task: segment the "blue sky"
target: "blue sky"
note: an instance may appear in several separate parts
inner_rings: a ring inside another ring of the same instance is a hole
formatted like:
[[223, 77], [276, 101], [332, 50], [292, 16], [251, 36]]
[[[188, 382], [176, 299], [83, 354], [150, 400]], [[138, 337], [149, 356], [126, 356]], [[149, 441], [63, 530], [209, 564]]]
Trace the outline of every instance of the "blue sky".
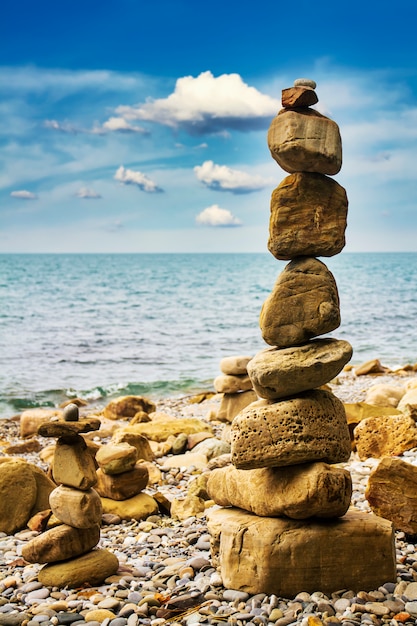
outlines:
[[349, 200], [347, 251], [417, 251], [417, 51], [415, 28], [417, 13], [416, 1], [378, 2], [244, 2], [212, 0], [209, 4], [186, 1], [91, 0], [63, 2], [3, 1], [0, 30], [0, 252], [266, 252], [271, 192], [287, 174], [271, 159], [266, 141], [268, 125], [280, 107], [281, 91], [299, 77], [309, 77], [317, 81], [318, 109], [339, 123], [343, 144], [343, 167], [335, 179], [346, 188]]

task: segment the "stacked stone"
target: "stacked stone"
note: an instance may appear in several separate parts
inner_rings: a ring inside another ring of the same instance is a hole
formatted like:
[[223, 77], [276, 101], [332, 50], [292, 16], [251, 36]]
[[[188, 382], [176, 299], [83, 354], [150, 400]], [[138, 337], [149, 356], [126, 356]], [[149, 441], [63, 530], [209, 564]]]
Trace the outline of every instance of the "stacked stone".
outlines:
[[58, 486], [49, 495], [49, 502], [52, 513], [58, 521], [57, 525], [42, 533], [27, 543], [22, 549], [22, 558], [31, 563], [47, 563], [39, 572], [39, 581], [44, 584], [56, 586], [77, 586], [85, 583], [98, 584], [117, 571], [119, 564], [114, 554], [102, 549], [92, 550], [99, 543], [102, 508], [100, 496], [93, 488], [97, 480], [96, 467], [92, 455], [88, 452], [87, 445], [81, 434], [100, 429], [100, 420], [96, 418], [79, 419], [78, 408], [75, 404], [69, 404], [64, 411], [63, 419], [44, 423], [38, 428], [38, 435], [57, 438], [52, 471], [54, 481]]
[[340, 326], [339, 296], [334, 278], [325, 265], [315, 257], [332, 257], [344, 248], [348, 202], [345, 190], [330, 177], [340, 171], [342, 159], [341, 139], [337, 124], [309, 107], [318, 102], [314, 81], [300, 79], [282, 93], [283, 108], [272, 122], [267, 136], [271, 155], [289, 174], [272, 193], [268, 248], [277, 259], [290, 261], [280, 275], [260, 314], [260, 327], [263, 338], [271, 347], [260, 352], [248, 363], [247, 370], [255, 391], [261, 399], [248, 406], [233, 419], [231, 430], [232, 466], [214, 470], [208, 479], [208, 493], [217, 504], [234, 508], [215, 510], [209, 517], [213, 557], [219, 561], [224, 586], [256, 593], [270, 593], [290, 597], [302, 591], [332, 592], [341, 589], [374, 589], [384, 582], [395, 580], [395, 550], [392, 524], [375, 516], [349, 511], [352, 486], [349, 472], [334, 465], [347, 461], [352, 450], [344, 406], [335, 395], [323, 387], [337, 375], [351, 358], [352, 348], [348, 342], [329, 338], [316, 338]]
[[[147, 486], [149, 475], [147, 467], [142, 463], [138, 461], [138, 448], [125, 441], [111, 442], [102, 446], [97, 452], [96, 459], [98, 465], [96, 490], [103, 497], [119, 501], [128, 499], [137, 495]], [[150, 450], [149, 442], [143, 437], [146, 442], [147, 446]]]
[[252, 382], [248, 375], [247, 366], [252, 357], [248, 356], [230, 356], [223, 358], [220, 362], [220, 369], [222, 373], [214, 379], [214, 387], [217, 393], [223, 394], [219, 409], [216, 416], [219, 421], [228, 422], [232, 422], [233, 418], [244, 408], [257, 399], [257, 394], [253, 391]]

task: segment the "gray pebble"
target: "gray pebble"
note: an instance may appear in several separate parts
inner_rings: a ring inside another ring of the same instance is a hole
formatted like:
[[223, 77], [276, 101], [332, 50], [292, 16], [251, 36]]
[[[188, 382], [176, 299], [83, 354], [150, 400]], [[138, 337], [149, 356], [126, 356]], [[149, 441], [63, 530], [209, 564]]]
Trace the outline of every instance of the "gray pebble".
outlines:
[[294, 81], [294, 85], [295, 87], [299, 86], [303, 86], [315, 89], [317, 85], [315, 81], [311, 79], [305, 78], [299, 78]]
[[223, 599], [229, 602], [232, 602], [236, 600], [241, 601], [245, 601], [249, 598], [249, 594], [248, 593], [236, 590], [226, 589], [223, 594]]

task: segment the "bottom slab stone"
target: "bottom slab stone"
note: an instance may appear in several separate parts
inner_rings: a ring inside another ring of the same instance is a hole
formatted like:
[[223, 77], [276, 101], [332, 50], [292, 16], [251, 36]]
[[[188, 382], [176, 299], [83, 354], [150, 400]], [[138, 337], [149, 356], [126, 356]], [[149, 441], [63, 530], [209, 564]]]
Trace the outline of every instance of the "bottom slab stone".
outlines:
[[393, 523], [374, 515], [350, 509], [344, 517], [325, 521], [297, 521], [281, 518], [259, 517], [236, 508], [222, 508], [209, 512], [208, 517], [208, 529], [211, 535], [211, 549], [213, 560], [219, 566], [224, 586], [230, 589], [241, 590], [252, 594], [263, 593], [291, 598], [303, 591], [309, 592], [320, 591], [328, 594], [341, 589], [371, 591], [385, 583], [396, 581], [396, 562]]
[[115, 574], [118, 570], [119, 564], [117, 557], [112, 553], [105, 549], [95, 549], [79, 557], [65, 561], [48, 564], [39, 570], [38, 579], [43, 585], [60, 588], [67, 587], [71, 588], [80, 587], [84, 585], [95, 586], [99, 585], [108, 577]]

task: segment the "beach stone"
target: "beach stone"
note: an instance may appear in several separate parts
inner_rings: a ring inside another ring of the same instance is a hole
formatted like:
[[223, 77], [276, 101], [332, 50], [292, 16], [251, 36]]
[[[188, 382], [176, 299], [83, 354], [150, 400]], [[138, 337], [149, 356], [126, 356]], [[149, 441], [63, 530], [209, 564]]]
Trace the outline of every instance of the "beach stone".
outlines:
[[312, 88], [310, 89], [315, 89], [317, 85], [315, 81], [311, 79], [307, 78], [297, 78], [299, 79], [295, 79], [293, 84], [295, 87], [300, 86], [304, 86]]
[[148, 461], [154, 461], [154, 455], [150, 447], [148, 439], [144, 436], [136, 432], [132, 432], [129, 425], [115, 431], [112, 437], [111, 442], [115, 444], [126, 443], [137, 448], [138, 460], [141, 459]]
[[43, 423], [50, 421], [53, 418], [60, 418], [62, 415], [62, 410], [58, 409], [47, 409], [38, 408], [34, 409], [29, 409], [22, 412], [19, 420], [20, 432], [20, 437], [23, 439], [30, 437], [37, 434], [39, 426]]
[[205, 501], [196, 495], [191, 494], [187, 494], [185, 498], [175, 498], [171, 501], [170, 514], [173, 519], [183, 521], [191, 517], [197, 516], [205, 511]]
[[110, 475], [105, 473], [100, 469], [97, 470], [97, 482], [94, 489], [103, 497], [115, 500], [126, 500], [138, 494], [147, 486], [149, 478], [148, 468], [143, 464], [139, 462], [135, 466], [131, 471], [122, 473], [115, 475]]
[[269, 232], [268, 249], [275, 258], [282, 260], [291, 260], [299, 256], [307, 256], [312, 257], [321, 256], [328, 257], [338, 254], [345, 247], [345, 234], [347, 219], [348, 202], [345, 189], [331, 178], [319, 174], [299, 172], [286, 177], [272, 193]]
[[38, 435], [45, 437], [69, 437], [84, 433], [98, 430], [101, 426], [101, 422], [99, 418], [89, 417], [91, 418], [84, 418], [77, 421], [69, 421], [59, 420], [46, 422], [40, 425], [38, 429]]
[[150, 516], [158, 513], [158, 504], [154, 498], [145, 493], [142, 492], [132, 497], [121, 501], [118, 501], [104, 497], [101, 498], [103, 509], [103, 513], [119, 516], [121, 520], [129, 520], [133, 519], [140, 521], [145, 519]]
[[410, 389], [403, 394], [397, 405], [398, 409], [404, 412], [410, 412], [417, 409], [417, 389], [413, 388], [415, 389]]
[[73, 403], [68, 403], [63, 410], [63, 414], [62, 416], [65, 422], [66, 421], [78, 421], [79, 419], [79, 408], [77, 404]]
[[387, 372], [387, 368], [382, 365], [379, 359], [374, 359], [367, 361], [354, 368], [354, 372], [356, 376], [366, 375], [373, 374], [378, 374]]
[[287, 88], [282, 90], [282, 106], [288, 109], [300, 107], [307, 107], [315, 104], [319, 101], [314, 89], [306, 86], [298, 85], [293, 87]]
[[93, 489], [83, 491], [62, 485], [60, 485], [51, 492], [49, 502], [52, 513], [63, 523], [76, 528], [87, 528], [99, 524], [101, 519], [102, 511], [101, 499], [98, 493]]
[[370, 404], [377, 406], [388, 406], [397, 407], [397, 406], [401, 399], [405, 394], [405, 390], [403, 387], [389, 384], [374, 384], [367, 390], [364, 402]]
[[395, 529], [411, 534], [417, 534], [417, 467], [398, 458], [384, 457], [370, 473], [365, 493], [365, 497], [374, 513], [392, 522]]
[[[87, 490], [94, 486], [97, 480], [95, 463], [87, 450], [87, 445], [84, 439], [79, 435], [75, 435], [71, 443], [67, 443], [65, 439], [58, 439], [56, 444], [54, 456], [52, 472], [53, 478], [56, 483], [83, 490]], [[70, 424], [77, 424], [75, 422]]]
[[187, 446], [186, 446], [188, 450], [193, 450], [196, 445], [200, 443], [206, 439], [211, 438], [212, 435], [209, 433], [196, 433], [187, 436]]
[[345, 412], [352, 441], [354, 442], [354, 430], [361, 421], [370, 417], [378, 417], [384, 415], [401, 415], [402, 412], [393, 407], [384, 407], [368, 404], [364, 402], [358, 402], [354, 403], [344, 403]]
[[125, 442], [116, 444], [111, 442], [104, 445], [97, 451], [96, 460], [100, 468], [105, 473], [111, 475], [121, 474], [121, 473], [130, 471], [134, 468], [138, 458], [137, 448]]
[[31, 516], [36, 502], [37, 492], [37, 484], [32, 470], [28, 463], [22, 460], [5, 457], [0, 464], [0, 531], [8, 534], [12, 534], [24, 527]]
[[188, 452], [183, 454], [175, 455], [166, 459], [162, 465], [162, 470], [166, 471], [173, 468], [183, 468], [188, 469], [191, 467], [202, 470], [207, 467], [207, 458], [205, 454], [201, 452], [195, 452], [195, 448], [192, 452]]
[[26, 545], [22, 546], [22, 557], [30, 563], [47, 563], [69, 559], [80, 555], [92, 549], [98, 542], [100, 538], [100, 526], [97, 524], [89, 528], [75, 528], [66, 524], [61, 524], [42, 533], [28, 542]]
[[291, 599], [301, 591], [312, 592], [318, 590], [328, 595], [340, 589], [358, 591], [362, 589], [376, 589], [385, 582], [396, 580], [396, 563], [393, 528], [390, 522], [372, 514], [351, 510], [343, 517], [324, 521], [309, 520], [309, 523], [281, 518], [259, 517], [235, 508], [208, 510], [208, 526], [211, 537], [211, 549], [214, 566], [219, 564], [224, 587], [231, 589], [245, 591], [251, 594], [264, 593]]
[[49, 508], [49, 498], [50, 494], [57, 486], [41, 468], [31, 463], [28, 464], [36, 483], [36, 499], [31, 511], [31, 517], [37, 513], [45, 510]]
[[143, 423], [132, 425], [128, 428], [131, 432], [138, 433], [144, 436], [149, 440], [160, 442], [166, 441], [171, 435], [176, 436], [181, 433], [190, 434], [202, 432], [206, 432], [213, 433], [212, 427], [203, 421], [196, 418], [169, 418], [165, 415], [164, 418], [153, 420], [148, 423]]
[[216, 420], [223, 422], [231, 423], [234, 417], [242, 410], [250, 404], [258, 399], [258, 397], [252, 389], [244, 392], [232, 393], [234, 394], [227, 393], [223, 394], [217, 414], [215, 416]]
[[153, 413], [156, 409], [156, 405], [148, 399], [141, 396], [126, 395], [116, 398], [110, 402], [108, 404], [104, 409], [103, 413], [106, 418], [111, 420], [126, 419], [133, 418], [138, 412]]
[[260, 328], [264, 341], [270, 345], [280, 347], [288, 347], [301, 344], [312, 338], [332, 331], [340, 325], [340, 316], [339, 297], [335, 279], [324, 263], [312, 257], [300, 257], [288, 263], [277, 279], [272, 291], [263, 304], [260, 315]]
[[350, 437], [342, 402], [330, 392], [322, 390], [312, 390], [291, 398], [272, 403], [266, 400], [257, 401], [242, 411], [233, 421], [231, 428], [231, 442], [232, 462], [238, 469], [250, 469], [264, 467], [276, 467], [318, 461], [322, 461], [333, 464], [347, 461], [351, 453]]
[[[338, 125], [332, 120], [313, 109], [307, 108], [299, 110], [282, 109], [272, 121], [268, 133], [268, 145], [273, 159], [287, 172], [313, 172], [322, 174], [335, 175], [340, 171], [342, 163], [342, 144]], [[304, 94], [304, 99], [313, 95]], [[296, 87], [291, 89], [301, 89], [298, 85]]]
[[230, 453], [230, 443], [227, 442], [214, 437], [212, 437], [201, 442], [194, 447], [193, 452], [197, 454], [204, 454], [208, 461], [219, 456]]
[[267, 468], [247, 470], [240, 470], [230, 466], [213, 470], [209, 475], [207, 486], [208, 495], [217, 505], [237, 507], [263, 517], [277, 517], [286, 516], [293, 519], [304, 519], [312, 517], [338, 517], [344, 515], [349, 508], [352, 491], [352, 482], [348, 470], [318, 462], [310, 464], [303, 464], [277, 468]]
[[254, 389], [259, 397], [271, 400], [278, 399], [322, 386], [336, 377], [350, 359], [352, 355], [352, 347], [347, 341], [334, 339], [314, 339], [304, 345], [286, 348], [268, 348], [260, 352], [253, 358], [248, 366], [249, 373]]
[[18, 454], [22, 455], [27, 454], [33, 452], [37, 453], [42, 449], [42, 445], [38, 439], [34, 437], [34, 438], [27, 439], [23, 442], [10, 445], [3, 448], [3, 452], [7, 455], [11, 455]]
[[87, 584], [92, 587], [99, 585], [108, 577], [116, 574], [119, 564], [117, 557], [112, 553], [104, 549], [95, 549], [83, 555], [61, 563], [49, 564], [41, 568], [38, 574], [38, 581], [49, 587], [67, 588], [76, 588], [84, 586]]
[[228, 375], [247, 375], [247, 363], [251, 360], [252, 356], [237, 355], [239, 356], [231, 356], [223, 358], [220, 362], [220, 369], [223, 374]]
[[411, 417], [404, 415], [382, 415], [375, 417], [371, 417], [363, 420], [358, 424], [354, 430], [354, 438], [358, 455], [361, 460], [372, 457], [377, 458], [384, 456], [397, 456], [412, 448], [417, 447], [417, 430], [415, 421]]
[[250, 379], [247, 374], [239, 376], [233, 375], [227, 375], [223, 374], [216, 377], [213, 382], [214, 388], [217, 393], [236, 393], [242, 391], [246, 391], [252, 388], [252, 385]]

